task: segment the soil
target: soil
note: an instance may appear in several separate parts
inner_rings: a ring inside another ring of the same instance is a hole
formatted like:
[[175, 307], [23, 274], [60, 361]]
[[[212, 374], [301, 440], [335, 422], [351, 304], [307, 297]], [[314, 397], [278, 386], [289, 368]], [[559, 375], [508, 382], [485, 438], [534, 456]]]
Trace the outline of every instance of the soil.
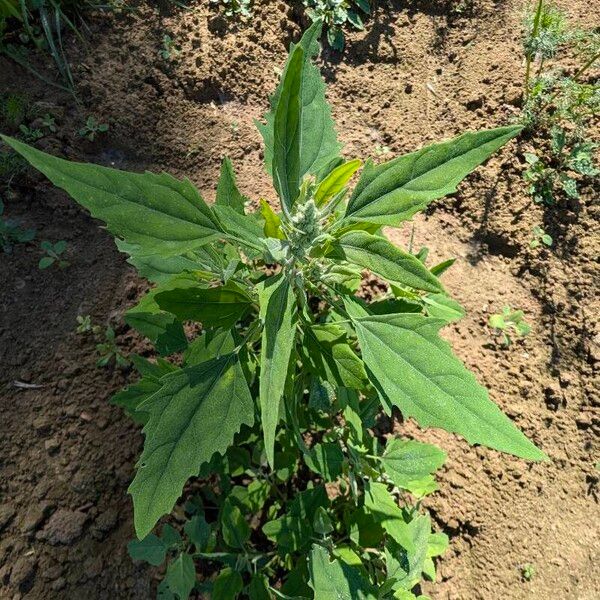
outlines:
[[[440, 491], [426, 502], [439, 528], [451, 535], [451, 548], [439, 563], [439, 583], [424, 590], [435, 599], [595, 599], [600, 597], [600, 518], [596, 464], [600, 457], [600, 403], [595, 369], [600, 361], [599, 216], [598, 187], [584, 189], [580, 200], [545, 208], [530, 201], [522, 175], [529, 139], [510, 143], [462, 184], [456, 195], [440, 201], [414, 220], [414, 244], [429, 246], [432, 259], [457, 258], [455, 266], [442, 277], [447, 288], [467, 310], [467, 317], [445, 331], [454, 348], [503, 409], [551, 458], [549, 463], [531, 464], [482, 448], [472, 448], [454, 436], [404, 423], [401, 433], [438, 442], [450, 456], [440, 476]], [[17, 245], [11, 255], [0, 255], [0, 412], [0, 597], [10, 599], [151, 598], [154, 573], [129, 559], [125, 546], [133, 534], [131, 504], [126, 492], [142, 442], [138, 429], [107, 400], [135, 375], [123, 370], [98, 368], [93, 338], [75, 333], [77, 315], [90, 314], [97, 323], [114, 325], [123, 352], [148, 353], [149, 347], [122, 323], [121, 315], [146, 288], [95, 221], [37, 174], [16, 176], [4, 197], [7, 215], [39, 230], [35, 243]], [[56, 114], [59, 130], [36, 143], [40, 148], [69, 157], [130, 169], [163, 170], [193, 179], [206, 198], [212, 201], [221, 158], [227, 154], [235, 165], [242, 191], [251, 198], [275, 197], [262, 165], [261, 139], [252, 121], [264, 113], [290, 40], [297, 38], [305, 24], [298, 9], [281, 0], [255, 3], [254, 18], [248, 25], [230, 25], [207, 2], [191, 3], [189, 9], [141, 4], [135, 12], [90, 15], [87, 47], [68, 37], [67, 44], [80, 101], [49, 87], [0, 57], [0, 89], [27, 95], [34, 111]], [[421, 1], [380, 3], [364, 32], [350, 33], [343, 57], [325, 50], [322, 65], [346, 157], [365, 157], [386, 146], [391, 157], [466, 130], [505, 124], [518, 114], [524, 69], [520, 44], [522, 0], [476, 0], [471, 3]], [[523, 309], [534, 330], [525, 340], [503, 349], [486, 326], [488, 316], [508, 304]], [[37, 270], [41, 239], [68, 241], [68, 269]], [[600, 27], [600, 5], [581, 0], [559, 1], [574, 22]], [[92, 144], [76, 134], [89, 113], [111, 127]], [[555, 240], [551, 248], [530, 250], [531, 229], [539, 223]], [[158, 56], [165, 32], [175, 40], [178, 51], [170, 61]], [[390, 234], [400, 243], [408, 243], [412, 224]], [[530, 582], [522, 578], [522, 568], [529, 563], [536, 571]], [[36, 66], [52, 76], [49, 60], [39, 56]]]

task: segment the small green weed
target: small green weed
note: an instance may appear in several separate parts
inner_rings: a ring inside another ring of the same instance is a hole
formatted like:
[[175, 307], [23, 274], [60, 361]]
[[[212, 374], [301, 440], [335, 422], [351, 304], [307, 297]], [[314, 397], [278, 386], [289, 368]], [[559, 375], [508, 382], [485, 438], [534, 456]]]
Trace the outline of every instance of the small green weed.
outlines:
[[121, 352], [116, 343], [115, 331], [111, 326], [107, 326], [104, 332], [104, 340], [96, 345], [96, 349], [100, 355], [100, 357], [96, 364], [100, 367], [105, 367], [112, 363], [121, 368], [125, 368], [129, 366], [129, 362]]
[[528, 564], [523, 565], [521, 569], [521, 575], [523, 579], [527, 582], [531, 581], [535, 575], [536, 570], [535, 569], [534, 565], [528, 563]]
[[41, 242], [41, 247], [44, 251], [46, 255], [41, 258], [37, 267], [41, 270], [46, 269], [54, 264], [56, 264], [60, 269], [64, 269], [70, 265], [69, 261], [65, 260], [62, 256], [65, 252], [67, 247], [67, 241], [61, 240], [53, 244], [52, 242], [46, 240]]
[[42, 126], [44, 127], [48, 130], [53, 133], [57, 133], [57, 128], [55, 118], [51, 115], [47, 113], [43, 116], [42, 122]]
[[511, 336], [515, 336], [519, 338], [525, 337], [531, 332], [531, 327], [525, 322], [523, 310], [514, 310], [509, 306], [503, 306], [502, 313], [491, 315], [488, 322], [489, 326], [494, 329], [498, 333], [502, 333], [503, 339], [503, 344], [507, 347], [511, 345], [513, 340]]
[[543, 228], [539, 226], [535, 226], [532, 231], [533, 236], [529, 244], [530, 248], [534, 249], [542, 245], [549, 247], [553, 245], [553, 239], [550, 235], [545, 232]]
[[78, 315], [76, 319], [77, 323], [76, 332], [79, 334], [87, 334], [91, 333], [96, 335], [100, 333], [101, 327], [97, 325], [93, 325], [90, 315]]
[[179, 52], [175, 45], [175, 42], [172, 37], [165, 33], [163, 36], [161, 50], [159, 51], [159, 55], [163, 60], [168, 61], [172, 60]]
[[339, 51], [343, 50], [345, 43], [344, 33], [342, 28], [348, 23], [358, 30], [364, 30], [363, 15], [370, 15], [371, 11], [369, 0], [303, 0], [303, 3], [306, 8], [306, 13], [312, 21], [322, 20], [327, 28], [327, 41], [332, 48]]
[[210, 0], [211, 4], [219, 5], [224, 15], [229, 18], [238, 16], [244, 18], [249, 18], [252, 16], [252, 12], [251, 8], [252, 4], [251, 0]]
[[[563, 195], [572, 199], [579, 198], [580, 181], [599, 175], [600, 171], [595, 164], [595, 155], [599, 144], [590, 141], [590, 127], [600, 111], [600, 85], [596, 82], [586, 82], [584, 77], [600, 58], [600, 32], [594, 31], [585, 32], [570, 27], [561, 11], [546, 2], [539, 0], [535, 11], [527, 16], [526, 24], [528, 33], [524, 41], [526, 61], [525, 92], [523, 113], [525, 126], [534, 136], [536, 152], [524, 154], [529, 167], [523, 175], [530, 185], [528, 190], [536, 202], [552, 205]], [[579, 65], [574, 74], [561, 64], [561, 59], [574, 57]]]
[[98, 134], [107, 132], [109, 128], [109, 125], [105, 123], [99, 123], [94, 117], [90, 115], [87, 119], [85, 124], [78, 132], [80, 136], [85, 138], [93, 142]]
[[31, 128], [23, 124], [19, 125], [19, 129], [25, 141], [30, 142], [28, 143], [35, 142], [45, 136], [41, 129], [37, 128]]
[[0, 245], [4, 253], [8, 254], [12, 252], [14, 244], [19, 243], [25, 243], [34, 239], [36, 233], [34, 229], [22, 229], [17, 221], [4, 218], [4, 203], [0, 197]]

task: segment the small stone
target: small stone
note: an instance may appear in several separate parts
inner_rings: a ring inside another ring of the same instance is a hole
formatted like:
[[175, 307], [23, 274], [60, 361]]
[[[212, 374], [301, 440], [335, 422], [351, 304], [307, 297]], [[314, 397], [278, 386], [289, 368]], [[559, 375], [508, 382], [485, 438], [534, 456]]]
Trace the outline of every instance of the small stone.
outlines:
[[22, 533], [30, 533], [37, 530], [45, 519], [50, 513], [52, 509], [52, 505], [45, 502], [43, 502], [38, 505], [32, 505], [21, 521], [19, 527]]
[[65, 578], [61, 577], [60, 577], [54, 581], [51, 585], [52, 590], [54, 591], [58, 591], [62, 590], [65, 586], [66, 582]]
[[85, 411], [80, 414], [80, 418], [85, 421], [87, 422], [91, 422], [93, 418], [89, 413]]
[[60, 441], [55, 438], [50, 438], [44, 442], [44, 445], [47, 452], [51, 455], [52, 455], [57, 453], [61, 446], [61, 445]]
[[10, 585], [23, 591], [30, 589], [35, 573], [37, 563], [36, 560], [31, 557], [22, 556], [16, 560], [12, 569], [10, 580]]
[[88, 518], [86, 514], [79, 511], [73, 511], [66, 509], [58, 509], [52, 516], [42, 531], [38, 532], [37, 538], [46, 541], [52, 545], [69, 545], [81, 536], [85, 524]]
[[50, 432], [51, 428], [51, 421], [45, 416], [39, 416], [34, 419], [33, 423], [33, 427], [37, 433], [41, 434], [45, 434]]
[[16, 513], [15, 509], [10, 505], [4, 504], [0, 506], [0, 532], [8, 525]]

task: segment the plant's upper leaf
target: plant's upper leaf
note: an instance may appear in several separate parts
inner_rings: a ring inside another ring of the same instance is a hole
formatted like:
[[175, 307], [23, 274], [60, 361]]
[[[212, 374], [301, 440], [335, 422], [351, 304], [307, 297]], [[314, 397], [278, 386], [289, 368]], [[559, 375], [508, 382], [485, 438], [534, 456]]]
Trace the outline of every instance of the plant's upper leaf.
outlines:
[[365, 365], [372, 376], [372, 380], [386, 401], [398, 406], [406, 418], [413, 416], [422, 427], [433, 426], [463, 435], [471, 445], [478, 443], [531, 460], [540, 460], [546, 457], [510, 420], [489, 398], [487, 391], [452, 353], [449, 345], [439, 337], [438, 331], [446, 322], [417, 314], [404, 314], [355, 317], [351, 315], [355, 326]]
[[459, 182], [503, 145], [521, 131], [522, 127], [519, 125], [467, 133], [448, 141], [428, 146], [420, 150], [379, 165], [368, 162], [349, 201], [344, 219], [348, 221], [365, 221], [378, 224], [395, 226], [424, 208], [432, 201], [454, 192]]
[[342, 473], [342, 467], [344, 460], [344, 456], [339, 444], [332, 442], [325, 442], [316, 444], [305, 457], [305, 461], [311, 470], [322, 475], [326, 481], [335, 481]]
[[210, 288], [204, 287], [191, 287], [162, 291], [155, 295], [155, 299], [160, 308], [174, 315], [181, 320], [191, 320], [200, 322], [206, 327], [217, 327], [227, 329], [246, 314], [252, 305], [252, 298], [239, 286], [231, 281], [224, 285]]
[[273, 177], [275, 186], [283, 203], [290, 209], [296, 197], [300, 182], [307, 173], [316, 174], [338, 156], [340, 148], [335, 131], [330, 108], [325, 99], [325, 86], [318, 69], [311, 60], [319, 51], [319, 39], [323, 23], [318, 21], [308, 28], [297, 46], [292, 46], [280, 83], [271, 99], [271, 111], [265, 115], [266, 124], [256, 123], [265, 143], [265, 162], [267, 170]]
[[239, 214], [244, 215], [244, 206], [247, 199], [239, 191], [237, 187], [235, 175], [232, 164], [229, 158], [225, 157], [222, 162], [220, 176], [217, 188], [216, 195], [215, 205], [220, 206], [226, 206], [234, 210]]
[[197, 474], [201, 465], [209, 461], [214, 453], [224, 454], [243, 424], [251, 425], [254, 421], [254, 404], [237, 355], [231, 354], [182, 369], [163, 377], [161, 389], [138, 408], [151, 416], [144, 428], [146, 438], [137, 473], [129, 489], [134, 501], [134, 518], [136, 533], [141, 538], [149, 533], [158, 519], [171, 510], [188, 478]]
[[90, 212], [92, 216], [105, 222], [111, 233], [122, 238], [127, 242], [138, 246], [136, 254], [140, 256], [158, 254], [164, 257], [175, 256], [213, 241], [223, 236], [218, 223], [213, 214], [189, 180], [180, 181], [166, 174], [131, 173], [96, 165], [73, 162], [52, 156], [6, 136], [0, 136], [2, 140], [14, 149], [45, 175], [58, 187], [62, 188]]
[[423, 297], [424, 307], [427, 314], [431, 317], [441, 319], [448, 323], [462, 319], [465, 315], [465, 311], [459, 303], [443, 294], [431, 294]]
[[331, 171], [319, 185], [315, 193], [314, 199], [316, 204], [320, 207], [324, 205], [332, 198], [341, 192], [357, 170], [358, 170], [363, 163], [358, 158], [341, 164]]
[[411, 482], [425, 478], [436, 470], [444, 463], [446, 456], [444, 452], [434, 445], [422, 443], [414, 440], [393, 439], [387, 443], [382, 459], [385, 470], [395, 485], [406, 489], [410, 487]]
[[355, 389], [362, 389], [368, 379], [362, 362], [349, 345], [346, 338], [346, 333], [342, 327], [332, 323], [321, 325], [315, 325], [305, 328], [304, 347], [306, 351], [307, 365], [325, 380], [337, 385]]
[[259, 288], [260, 318], [264, 325], [262, 336], [261, 363], [259, 386], [261, 417], [267, 459], [270, 465], [274, 466], [274, 447], [276, 427], [279, 420], [281, 402], [288, 373], [288, 369], [295, 339], [295, 325], [297, 306], [294, 291], [289, 281], [282, 273], [266, 280]]
[[253, 258], [262, 250], [262, 246], [257, 240], [263, 236], [263, 227], [254, 215], [242, 215], [231, 207], [226, 206], [214, 205], [213, 210], [219, 220], [222, 228], [229, 238], [240, 244], [248, 255]]
[[313, 589], [315, 598], [323, 600], [377, 600], [377, 590], [361, 573], [360, 569], [350, 565], [339, 559], [330, 560], [329, 552], [323, 547], [315, 544], [312, 548], [309, 559], [309, 570], [310, 574], [309, 585]]
[[227, 330], [209, 330], [204, 332], [193, 341], [189, 345], [184, 354], [184, 362], [185, 366], [189, 366], [198, 364], [234, 351], [236, 345], [231, 331]]
[[260, 199], [260, 211], [264, 221], [264, 227], [263, 232], [265, 237], [268, 238], [285, 239], [285, 235], [281, 228], [281, 219], [279, 215], [275, 213], [269, 204], [264, 199]]
[[384, 238], [361, 231], [355, 231], [344, 234], [333, 243], [327, 256], [347, 261], [368, 269], [392, 283], [404, 285], [417, 289], [433, 292], [443, 291], [443, 287], [437, 278], [414, 256], [400, 249]]

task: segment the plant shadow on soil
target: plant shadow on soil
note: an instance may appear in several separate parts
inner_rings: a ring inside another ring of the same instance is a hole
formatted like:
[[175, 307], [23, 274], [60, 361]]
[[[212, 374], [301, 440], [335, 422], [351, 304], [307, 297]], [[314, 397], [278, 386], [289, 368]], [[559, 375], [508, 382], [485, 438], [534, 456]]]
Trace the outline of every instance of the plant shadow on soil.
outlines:
[[[525, 191], [519, 145], [513, 143], [467, 180], [453, 197], [438, 203], [415, 220], [415, 244], [430, 247], [432, 263], [454, 255], [458, 262], [444, 277], [445, 287], [468, 309], [466, 319], [447, 328], [445, 336], [497, 402], [554, 460], [536, 466], [468, 444], [441, 431], [421, 431], [411, 422], [393, 421], [396, 433], [440, 444], [450, 454], [437, 493], [426, 503], [440, 528], [452, 536], [451, 548], [440, 564], [440, 583], [425, 589], [433, 598], [494, 600], [557, 597], [596, 598], [600, 590], [598, 518], [596, 461], [599, 455], [598, 404], [592, 376], [600, 356], [598, 341], [598, 207], [593, 203], [594, 189], [585, 190], [580, 206], [564, 205], [554, 210], [532, 205]], [[130, 501], [126, 493], [141, 446], [141, 434], [108, 399], [135, 376], [126, 371], [97, 368], [93, 340], [74, 334], [77, 314], [90, 314], [98, 323], [113, 323], [123, 349], [149, 356], [149, 346], [122, 323], [122, 314], [147, 288], [117, 251], [111, 237], [69, 199], [34, 173], [16, 179], [5, 201], [8, 214], [39, 230], [35, 241], [0, 257], [0, 280], [4, 282], [0, 300], [1, 425], [0, 598], [149, 598], [154, 572], [128, 559], [125, 543], [133, 536]], [[252, 26], [230, 28], [203, 5], [163, 13], [141, 4], [138, 14], [96, 16], [89, 21], [94, 41], [87, 50], [67, 40], [83, 108], [0, 58], [0, 88], [27, 94], [35, 107], [58, 114], [59, 131], [39, 141], [41, 149], [73, 158], [140, 170], [146, 168], [190, 177], [211, 201], [222, 155], [232, 157], [243, 192], [254, 199], [274, 196], [262, 164], [261, 141], [252, 121], [264, 113], [289, 41], [298, 37], [302, 22], [296, 10], [275, 1], [258, 5]], [[324, 52], [328, 93], [347, 156], [369, 156], [377, 145], [389, 147], [390, 157], [461, 131], [503, 124], [518, 115], [521, 69], [519, 31], [522, 2], [482, 0], [470, 14], [455, 16], [447, 2], [393, 2], [389, 11], [380, 6], [364, 32], [349, 33], [344, 58]], [[506, 350], [492, 340], [486, 318], [506, 304], [523, 309], [535, 327], [530, 337]], [[66, 239], [71, 266], [63, 271], [37, 271], [41, 239]], [[111, 124], [109, 132], [92, 145], [75, 133], [89, 113]], [[528, 246], [531, 228], [542, 223], [557, 241], [552, 248], [533, 252]], [[167, 29], [181, 47], [181, 56], [167, 64], [157, 56], [162, 33]], [[600, 23], [600, 9], [578, 0], [565, 0], [564, 4], [574, 16]], [[531, 582], [521, 581], [520, 567], [535, 563], [537, 575]], [[411, 227], [392, 233], [396, 242], [407, 244]], [[14, 388], [14, 380], [43, 387]]]

